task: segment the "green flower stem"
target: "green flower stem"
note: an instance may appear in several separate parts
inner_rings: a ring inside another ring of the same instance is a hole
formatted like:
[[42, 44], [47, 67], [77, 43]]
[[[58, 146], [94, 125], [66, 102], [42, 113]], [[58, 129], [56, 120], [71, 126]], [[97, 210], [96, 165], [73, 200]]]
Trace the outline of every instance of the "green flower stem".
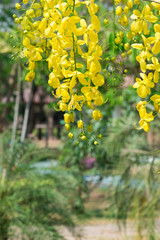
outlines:
[[[74, 35], [72, 32], [73, 43], [73, 47], [74, 57], [75, 69], [76, 71], [76, 48]], [[73, 10], [72, 15], [74, 15], [75, 7], [75, 0], [73, 0]]]
[[74, 57], [75, 69], [76, 71], [76, 47], [75, 43], [74, 34], [72, 34], [73, 42], [73, 47]]
[[[115, 5], [114, 0], [112, 0], [113, 8], [113, 30], [114, 40], [116, 36], [116, 18]], [[113, 49], [113, 51], [114, 51], [114, 50]]]

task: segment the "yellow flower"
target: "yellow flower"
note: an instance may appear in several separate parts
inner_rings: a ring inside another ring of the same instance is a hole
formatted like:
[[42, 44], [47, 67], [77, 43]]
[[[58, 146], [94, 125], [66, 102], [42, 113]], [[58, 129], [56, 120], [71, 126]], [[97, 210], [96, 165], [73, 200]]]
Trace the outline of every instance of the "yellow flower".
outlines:
[[32, 82], [35, 77], [35, 72], [31, 70], [26, 76], [25, 79], [27, 81]]
[[149, 64], [147, 65], [147, 69], [154, 70], [155, 70], [154, 75], [154, 82], [157, 83], [159, 79], [160, 65], [160, 64], [157, 58], [156, 57], [152, 57], [152, 63], [154, 64]]
[[98, 5], [93, 2], [91, 2], [88, 8], [89, 14], [92, 16], [96, 14], [98, 10]]
[[149, 99], [154, 102], [154, 107], [157, 112], [160, 113], [160, 95], [156, 94], [154, 95]]
[[36, 65], [35, 62], [31, 61], [29, 61], [29, 68], [28, 66], [29, 70], [34, 70]]
[[148, 94], [151, 94], [151, 92], [150, 88], [153, 88], [154, 87], [154, 83], [152, 81], [153, 77], [153, 73], [149, 73], [148, 76], [146, 74], [142, 73], [140, 73], [140, 75], [143, 80], [139, 79], [141, 78], [136, 78], [136, 82], [133, 86], [133, 88], [137, 88], [137, 94], [142, 98], [146, 98]]
[[158, 19], [157, 17], [153, 15], [149, 6], [147, 5], [145, 5], [143, 9], [142, 13], [138, 10], [133, 10], [133, 14], [131, 15], [131, 19], [135, 19], [135, 20], [131, 25], [131, 31], [135, 32], [136, 33], [140, 33], [144, 32], [145, 35], [147, 35], [148, 30], [147, 26], [147, 22], [155, 23]]
[[139, 112], [140, 118], [141, 118], [139, 122], [140, 127], [144, 129], [144, 131], [148, 132], [150, 128], [150, 122], [154, 120], [153, 112], [150, 112], [149, 115], [146, 111], [146, 106], [147, 102], [146, 101], [142, 101], [137, 104], [137, 109]]
[[100, 111], [96, 109], [96, 110], [93, 111], [92, 115], [93, 119], [97, 121], [101, 118], [102, 118], [102, 115]]
[[53, 72], [51, 72], [49, 76], [48, 84], [54, 88], [58, 88], [60, 86], [60, 82], [58, 78], [55, 76]]
[[151, 44], [155, 43], [154, 44], [154, 45], [152, 49], [153, 54], [157, 54], [160, 53], [160, 32], [156, 32], [155, 35], [155, 37], [150, 37], [147, 39], [150, 43]]
[[28, 57], [29, 58], [33, 61], [38, 61], [42, 60], [42, 56], [41, 56], [40, 52], [43, 52], [42, 48], [36, 48], [32, 46], [30, 48], [29, 46]]
[[79, 95], [75, 94], [76, 95], [72, 95], [71, 100], [69, 104], [68, 109], [69, 110], [74, 109], [72, 110], [77, 109], [79, 111], [83, 110], [82, 109], [82, 107], [84, 100], [85, 100], [83, 95]]
[[132, 47], [139, 50], [142, 50], [138, 56], [137, 55], [136, 60], [140, 63], [140, 67], [142, 71], [142, 72], [146, 72], [146, 58], [149, 61], [152, 56], [151, 52], [150, 54], [151, 47], [144, 35], [142, 35], [142, 40], [143, 38], [144, 45], [140, 43], [132, 44]]
[[93, 29], [94, 29], [98, 32], [99, 32], [101, 25], [99, 20], [97, 16], [95, 15], [94, 14], [91, 18], [91, 22]]
[[99, 61], [95, 60], [96, 61], [92, 61], [90, 67], [90, 72], [94, 74], [95, 74], [101, 71], [101, 63], [100, 65]]
[[104, 77], [102, 75], [98, 73], [95, 77], [92, 78], [92, 81], [94, 85], [98, 87], [98, 86], [102, 86], [104, 83]]
[[150, 114], [146, 113], [142, 115], [141, 113], [141, 120], [139, 122], [140, 127], [144, 129], [144, 131], [148, 132], [150, 128], [150, 122], [154, 120], [153, 112], [148, 113]]
[[61, 111], [63, 112], [68, 110], [68, 105], [65, 103], [61, 101], [58, 103], [58, 104]]
[[145, 101], [140, 101], [137, 105], [136, 107], [138, 111], [142, 111], [145, 110], [146, 112], [146, 108], [147, 102]]

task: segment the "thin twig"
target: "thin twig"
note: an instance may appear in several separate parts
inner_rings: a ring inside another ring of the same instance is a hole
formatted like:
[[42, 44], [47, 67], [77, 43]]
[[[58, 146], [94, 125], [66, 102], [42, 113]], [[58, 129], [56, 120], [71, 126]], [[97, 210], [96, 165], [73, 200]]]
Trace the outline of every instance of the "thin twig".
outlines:
[[159, 4], [160, 4], [160, 1], [152, 0], [142, 0], [145, 1], [153, 2]]

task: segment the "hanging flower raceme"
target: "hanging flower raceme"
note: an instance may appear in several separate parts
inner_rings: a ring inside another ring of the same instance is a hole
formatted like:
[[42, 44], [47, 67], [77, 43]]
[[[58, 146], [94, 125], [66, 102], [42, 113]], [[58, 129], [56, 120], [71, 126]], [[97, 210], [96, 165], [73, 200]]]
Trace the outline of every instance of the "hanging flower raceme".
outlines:
[[[152, 90], [155, 86], [157, 90], [159, 79], [160, 65], [159, 60], [157, 54], [160, 54], [160, 26], [158, 23], [160, 12], [160, 5], [158, 2], [150, 1], [150, 3], [145, 2], [141, 0], [115, 0], [116, 9], [116, 13], [119, 19], [119, 23], [124, 27], [129, 26], [125, 30], [129, 43], [133, 47], [131, 48], [137, 49], [138, 54], [136, 59], [140, 65], [141, 72], [140, 75], [141, 78], [136, 78], [136, 82], [132, 87], [137, 89], [137, 94], [143, 99], [150, 97], [149, 103], [153, 103], [154, 108], [153, 112], [147, 112], [147, 101], [140, 101], [137, 105], [137, 109], [139, 113], [140, 117], [139, 125], [144, 131], [148, 132], [150, 128], [150, 123], [160, 112], [160, 95], [156, 94], [152, 96], [151, 88]], [[155, 33], [151, 35], [150, 30], [153, 25]]]
[[[23, 0], [24, 4], [30, 4], [24, 15], [21, 16], [21, 26], [23, 30], [23, 43], [25, 55], [28, 60], [28, 69], [29, 71], [25, 79], [30, 82], [34, 79], [36, 63], [40, 61], [47, 61], [50, 72], [48, 83], [53, 89], [53, 95], [60, 99], [58, 103], [59, 109], [65, 113], [64, 118], [66, 130], [70, 131], [70, 124], [75, 121], [74, 116], [75, 110], [80, 111], [86, 106], [91, 109], [91, 118], [97, 121], [102, 118], [102, 114], [96, 108], [104, 103], [103, 97], [98, 88], [104, 84], [104, 78], [101, 72], [101, 66], [100, 62], [102, 54], [102, 49], [99, 44], [98, 33], [100, 29], [100, 22], [96, 14], [98, 10], [98, 5], [92, 0], [85, 1], [75, 0], [29, 0], [31, 1]], [[90, 22], [86, 21], [84, 18], [79, 16], [76, 9], [84, 5], [87, 9], [90, 16]], [[79, 129], [83, 132], [85, 125], [81, 118], [77, 123]], [[16, 8], [20, 10], [21, 4], [20, 6], [16, 4]], [[74, 135], [70, 133], [68, 135], [71, 139]], [[87, 138], [83, 137], [83, 141]]]

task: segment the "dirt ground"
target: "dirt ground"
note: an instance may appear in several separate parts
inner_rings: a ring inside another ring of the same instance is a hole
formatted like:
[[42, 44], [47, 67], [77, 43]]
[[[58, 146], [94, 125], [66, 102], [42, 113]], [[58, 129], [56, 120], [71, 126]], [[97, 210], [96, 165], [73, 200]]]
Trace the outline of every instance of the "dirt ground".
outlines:
[[60, 139], [54, 138], [53, 139], [49, 139], [47, 142], [45, 139], [40, 140], [36, 139], [34, 141], [37, 146], [41, 148], [47, 147], [52, 148], [56, 148], [62, 143]]
[[123, 229], [120, 230], [115, 220], [97, 220], [95, 221], [87, 223], [89, 224], [81, 225], [76, 227], [76, 232], [80, 234], [81, 236], [81, 238], [75, 237], [73, 237], [71, 233], [65, 227], [61, 227], [59, 230], [60, 233], [64, 236], [66, 240], [79, 240], [77, 239], [86, 240], [141, 240], [139, 239], [148, 240], [144, 238], [141, 239], [140, 236], [138, 236], [134, 222], [130, 222], [127, 224], [126, 231]]

